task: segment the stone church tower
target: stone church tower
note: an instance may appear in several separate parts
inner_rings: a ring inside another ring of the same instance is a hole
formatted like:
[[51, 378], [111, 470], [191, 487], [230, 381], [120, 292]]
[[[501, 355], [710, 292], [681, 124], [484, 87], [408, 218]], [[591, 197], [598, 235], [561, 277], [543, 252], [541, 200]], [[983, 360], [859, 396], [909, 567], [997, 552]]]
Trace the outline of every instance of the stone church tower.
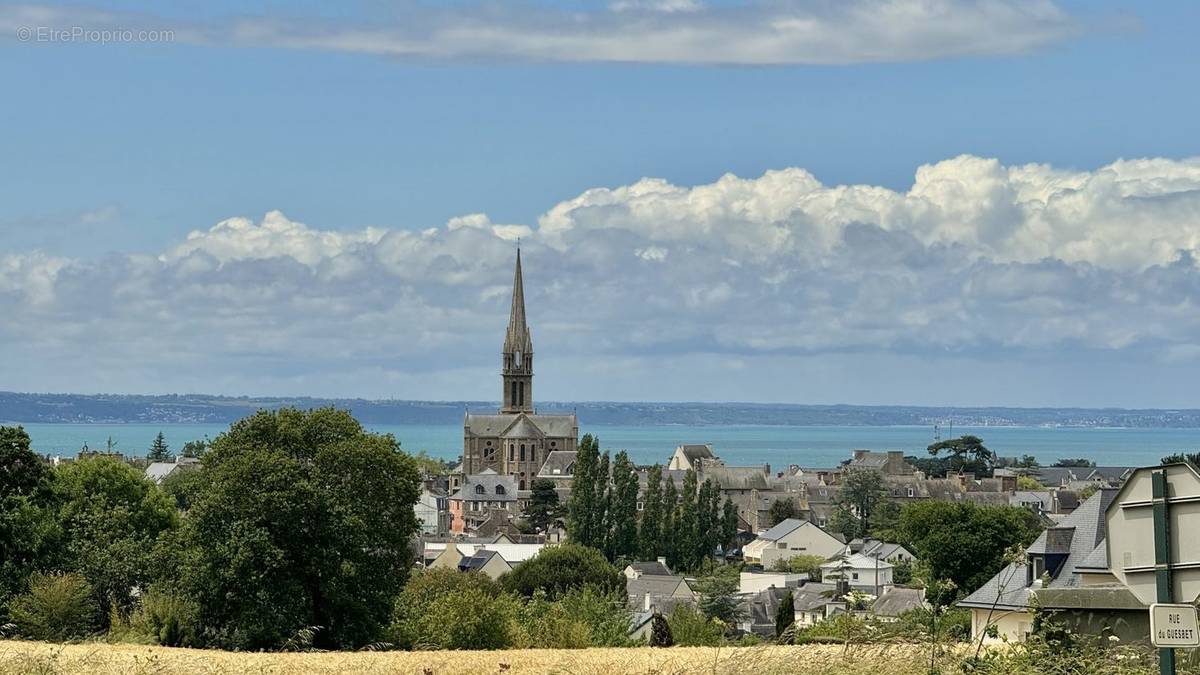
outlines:
[[521, 493], [527, 491], [551, 452], [577, 450], [578, 420], [574, 414], [537, 414], [533, 397], [533, 345], [526, 315], [522, 263], [518, 249], [514, 278], [509, 320], [503, 344], [502, 363], [502, 404], [497, 414], [466, 413], [464, 421], [464, 438], [462, 471], [466, 476], [492, 473], [511, 476]]

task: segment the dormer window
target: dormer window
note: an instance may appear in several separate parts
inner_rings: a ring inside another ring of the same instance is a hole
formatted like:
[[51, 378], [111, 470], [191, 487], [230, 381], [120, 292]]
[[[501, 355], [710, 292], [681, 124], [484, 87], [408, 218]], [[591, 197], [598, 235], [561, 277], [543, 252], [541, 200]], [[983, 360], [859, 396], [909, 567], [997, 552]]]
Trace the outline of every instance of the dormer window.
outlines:
[[483, 495], [487, 492], [486, 491], [483, 485], [476, 485], [475, 488], [475, 494], [479, 495]]
[[506, 494], [506, 492], [505, 488], [501, 485], [497, 485], [495, 491], [496, 495], [501, 495], [501, 496]]

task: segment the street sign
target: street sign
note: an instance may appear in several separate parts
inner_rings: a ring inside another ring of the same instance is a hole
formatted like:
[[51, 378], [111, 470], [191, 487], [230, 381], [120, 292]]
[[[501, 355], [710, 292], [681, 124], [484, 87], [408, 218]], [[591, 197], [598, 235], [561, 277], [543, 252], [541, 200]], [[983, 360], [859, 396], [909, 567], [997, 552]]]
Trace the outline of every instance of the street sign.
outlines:
[[1200, 646], [1200, 620], [1196, 606], [1185, 604], [1154, 603], [1150, 605], [1150, 629], [1152, 644], [1157, 647], [1183, 648]]

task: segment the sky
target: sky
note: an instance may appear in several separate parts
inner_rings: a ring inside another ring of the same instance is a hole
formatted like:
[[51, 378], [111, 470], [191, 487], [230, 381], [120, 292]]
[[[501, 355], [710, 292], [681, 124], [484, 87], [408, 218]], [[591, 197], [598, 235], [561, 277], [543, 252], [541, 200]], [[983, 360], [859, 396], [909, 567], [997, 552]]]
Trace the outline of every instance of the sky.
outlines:
[[186, 2], [0, 4], [0, 390], [93, 393], [197, 393], [451, 400], [499, 399], [499, 358], [518, 237], [535, 349], [538, 399], [1197, 408], [1193, 383], [1200, 374], [1200, 127], [1195, 2], [1130, 3], [1034, 0], [614, 0], [610, 2]]

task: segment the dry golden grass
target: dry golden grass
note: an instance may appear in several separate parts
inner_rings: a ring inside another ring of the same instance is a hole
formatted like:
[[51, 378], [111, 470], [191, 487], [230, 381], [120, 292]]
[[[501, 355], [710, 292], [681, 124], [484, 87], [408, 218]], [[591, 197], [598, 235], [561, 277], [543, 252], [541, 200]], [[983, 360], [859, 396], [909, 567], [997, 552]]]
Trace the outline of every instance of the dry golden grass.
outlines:
[[66, 645], [0, 640], [0, 673], [42, 674], [93, 673], [98, 675], [203, 674], [238, 675], [256, 673], [283, 675], [344, 673], [440, 675], [557, 673], [586, 675], [718, 673], [766, 675], [776, 673], [895, 675], [926, 672], [928, 652], [915, 645], [881, 645], [852, 647], [847, 653], [837, 645], [734, 647], [714, 648], [539, 650], [456, 652], [244, 653], [97, 643]]

